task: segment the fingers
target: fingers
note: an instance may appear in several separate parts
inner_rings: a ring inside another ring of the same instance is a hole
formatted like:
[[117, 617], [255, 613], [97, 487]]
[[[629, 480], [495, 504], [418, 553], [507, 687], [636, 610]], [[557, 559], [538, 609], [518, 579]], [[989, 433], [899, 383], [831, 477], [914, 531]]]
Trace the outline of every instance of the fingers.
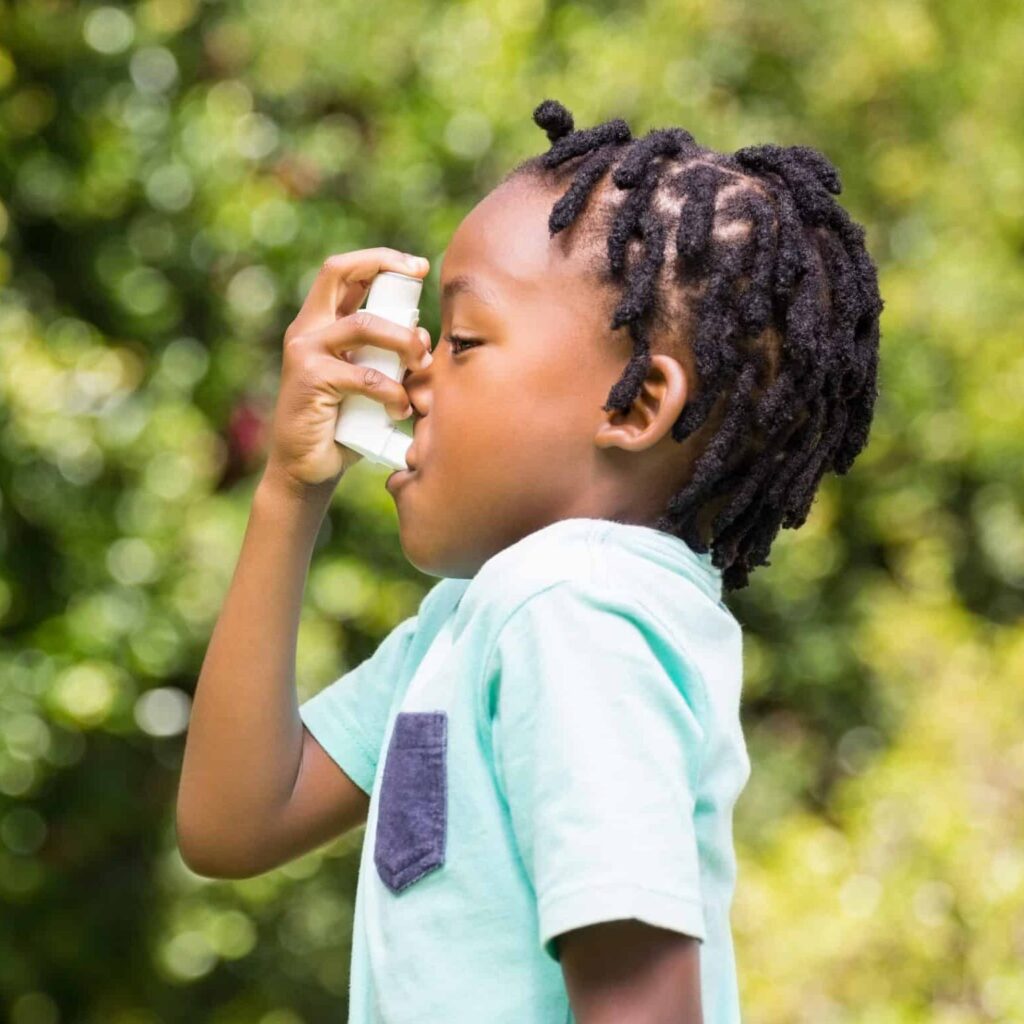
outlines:
[[429, 261], [388, 247], [376, 247], [332, 255], [324, 261], [298, 313], [286, 332], [285, 341], [293, 334], [302, 334], [330, 323], [340, 316], [347, 316], [355, 311], [365, 298], [374, 277], [382, 271], [392, 271], [423, 278], [429, 271]]
[[384, 405], [389, 415], [396, 420], [407, 418], [413, 412], [407, 391], [402, 385], [375, 368], [361, 366], [336, 359], [325, 353], [308, 354], [297, 369], [301, 385], [307, 391], [328, 391], [342, 399], [348, 394], [357, 393], [362, 394]]
[[408, 328], [365, 310], [360, 311], [332, 321], [326, 325], [286, 340], [286, 345], [299, 344], [341, 358], [347, 351], [367, 345], [372, 345], [398, 352], [406, 368], [423, 369], [431, 364], [429, 332], [424, 327]]

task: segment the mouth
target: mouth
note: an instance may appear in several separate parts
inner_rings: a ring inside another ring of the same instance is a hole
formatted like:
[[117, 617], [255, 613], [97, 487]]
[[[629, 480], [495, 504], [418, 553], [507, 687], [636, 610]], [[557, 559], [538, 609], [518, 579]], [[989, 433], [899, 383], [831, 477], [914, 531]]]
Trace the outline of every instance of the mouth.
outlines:
[[393, 494], [406, 482], [412, 478], [415, 474], [416, 470], [414, 466], [409, 466], [408, 468], [397, 470], [390, 474], [385, 482], [385, 486], [388, 491]]
[[411, 478], [416, 472], [418, 468], [418, 455], [414, 450], [415, 444], [414, 442], [406, 452], [406, 467], [395, 471], [386, 480], [385, 487], [390, 493], [394, 493], [395, 489]]

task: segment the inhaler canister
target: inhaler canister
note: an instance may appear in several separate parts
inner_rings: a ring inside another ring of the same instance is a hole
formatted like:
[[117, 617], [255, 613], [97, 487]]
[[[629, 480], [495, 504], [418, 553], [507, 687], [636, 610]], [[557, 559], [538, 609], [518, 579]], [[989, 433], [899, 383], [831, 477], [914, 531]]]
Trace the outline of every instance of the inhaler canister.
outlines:
[[[352, 393], [346, 396], [341, 405], [335, 433], [337, 442], [358, 452], [371, 461], [397, 470], [407, 468], [406, 453], [413, 440], [397, 428], [382, 404], [364, 395]], [[423, 279], [391, 271], [381, 271], [372, 281], [364, 308], [369, 312], [413, 329], [418, 325], [419, 313], [418, 305], [423, 285]], [[401, 383], [406, 368], [399, 353], [367, 344], [351, 351], [351, 361], [356, 365], [374, 368]]]

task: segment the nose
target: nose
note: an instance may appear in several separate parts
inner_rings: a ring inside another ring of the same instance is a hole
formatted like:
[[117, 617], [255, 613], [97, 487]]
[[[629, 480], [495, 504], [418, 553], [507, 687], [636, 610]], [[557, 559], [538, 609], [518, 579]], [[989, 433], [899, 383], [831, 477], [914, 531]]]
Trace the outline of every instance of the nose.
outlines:
[[402, 384], [406, 391], [413, 408], [414, 423], [423, 416], [426, 406], [427, 385], [430, 379], [431, 367], [421, 368], [408, 367], [403, 375]]
[[415, 377], [418, 381], [423, 379], [430, 371], [430, 367], [433, 363], [433, 353], [428, 360], [428, 365], [424, 367], [406, 367], [406, 373], [402, 374], [401, 383], [404, 385], [411, 377]]

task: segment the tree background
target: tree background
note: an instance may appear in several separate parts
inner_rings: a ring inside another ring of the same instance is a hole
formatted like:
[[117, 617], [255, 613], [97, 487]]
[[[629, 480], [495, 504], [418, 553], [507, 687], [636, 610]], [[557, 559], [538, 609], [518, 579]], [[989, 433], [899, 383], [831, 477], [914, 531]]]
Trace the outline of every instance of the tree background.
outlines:
[[[548, 148], [530, 113], [547, 96], [566, 103], [580, 127], [622, 115], [637, 133], [676, 123], [721, 151], [764, 141], [818, 146], [841, 170], [844, 206], [866, 227], [883, 294], [881, 392], [870, 443], [846, 478], [827, 477], [806, 525], [778, 535], [771, 562], [728, 601], [745, 628], [745, 723], [754, 773], [737, 807], [738, 885], [733, 917], [745, 1018], [754, 1024], [953, 1024], [1024, 1020], [1024, 627], [1024, 222], [1024, 9], [1008, 0], [872, 0], [851, 4], [503, 0], [499, 3], [158, 0], [123, 6], [41, 0], [4, 5], [0, 18], [0, 1014], [14, 1024], [192, 1022], [302, 1024], [344, 1019], [359, 831], [264, 876], [236, 883], [198, 878], [182, 864], [174, 842], [173, 807], [191, 692], [242, 539], [276, 391], [282, 335], [326, 254], [382, 243], [432, 258], [421, 318], [436, 338], [438, 269], [447, 240], [463, 216], [519, 158]], [[302, 699], [363, 660], [434, 584], [404, 562], [382, 468], [362, 463], [344, 479], [317, 543], [304, 608], [296, 672]]]

